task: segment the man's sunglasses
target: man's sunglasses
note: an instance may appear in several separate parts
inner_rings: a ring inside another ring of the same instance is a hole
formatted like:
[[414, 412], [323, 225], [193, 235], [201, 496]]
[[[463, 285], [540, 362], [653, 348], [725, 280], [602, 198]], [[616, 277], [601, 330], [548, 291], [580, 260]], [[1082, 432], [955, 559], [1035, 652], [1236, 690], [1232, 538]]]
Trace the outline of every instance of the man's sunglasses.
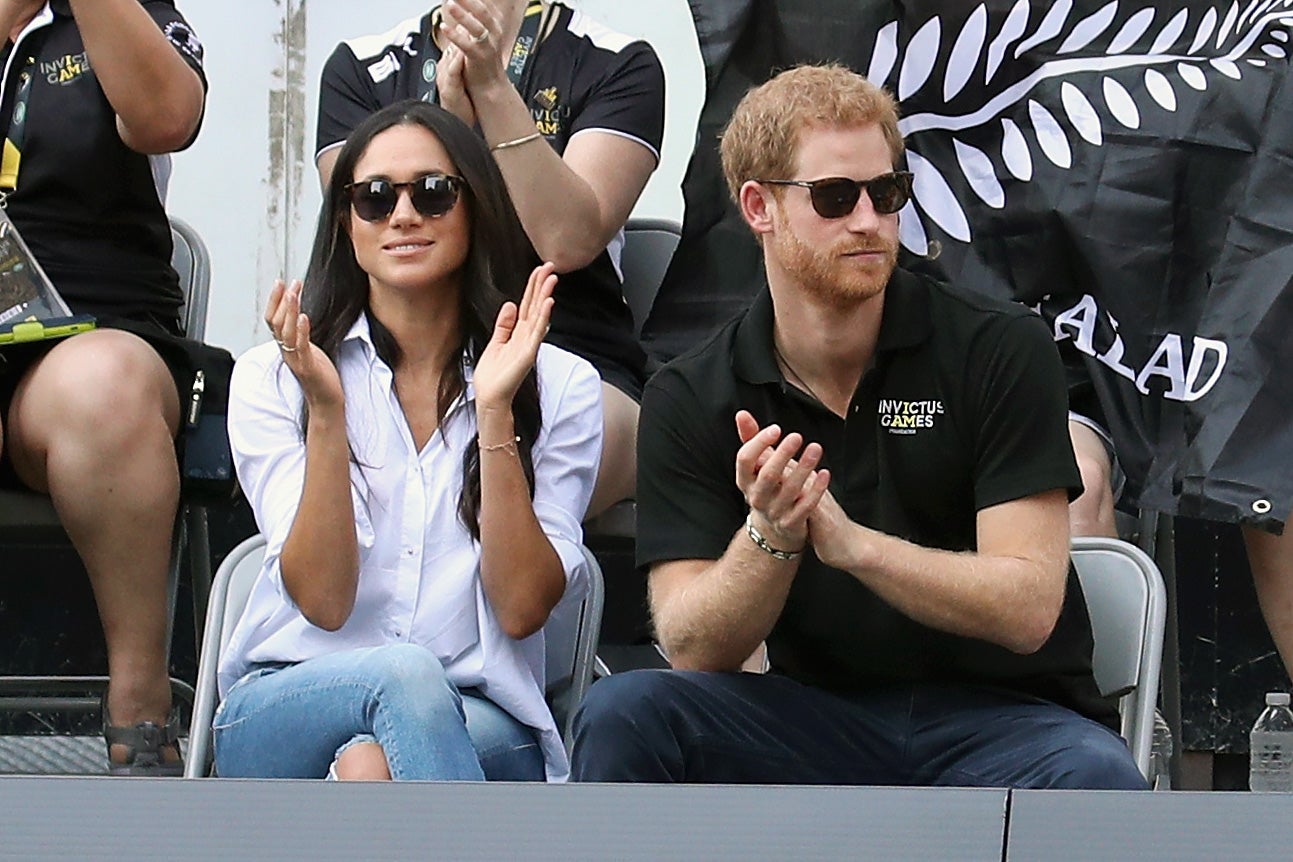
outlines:
[[906, 205], [912, 194], [912, 173], [905, 171], [894, 171], [863, 181], [837, 177], [826, 178], [812, 181], [794, 180], [755, 180], [763, 184], [805, 187], [809, 190], [812, 207], [821, 218], [832, 219], [842, 218], [852, 213], [858, 202], [862, 189], [865, 189], [877, 214], [884, 215], [896, 213]]
[[412, 204], [418, 213], [425, 217], [432, 218], [443, 216], [454, 207], [465, 184], [462, 178], [441, 173], [428, 173], [409, 182], [397, 183], [381, 178], [353, 182], [343, 187], [357, 216], [364, 221], [379, 222], [389, 218], [397, 205], [400, 193], [407, 190]]

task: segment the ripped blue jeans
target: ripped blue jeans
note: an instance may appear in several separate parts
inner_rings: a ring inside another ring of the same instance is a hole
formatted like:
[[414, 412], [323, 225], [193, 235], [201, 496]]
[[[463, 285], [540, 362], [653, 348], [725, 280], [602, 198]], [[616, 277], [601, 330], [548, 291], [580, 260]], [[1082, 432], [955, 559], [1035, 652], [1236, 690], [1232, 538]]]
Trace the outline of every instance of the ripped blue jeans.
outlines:
[[247, 674], [229, 690], [213, 722], [216, 774], [225, 777], [324, 778], [336, 754], [357, 738], [370, 737], [382, 746], [394, 780], [543, 780], [546, 772], [536, 733], [472, 689], [459, 691], [432, 652], [416, 645], [396, 644], [341, 652], [290, 665], [264, 667]]

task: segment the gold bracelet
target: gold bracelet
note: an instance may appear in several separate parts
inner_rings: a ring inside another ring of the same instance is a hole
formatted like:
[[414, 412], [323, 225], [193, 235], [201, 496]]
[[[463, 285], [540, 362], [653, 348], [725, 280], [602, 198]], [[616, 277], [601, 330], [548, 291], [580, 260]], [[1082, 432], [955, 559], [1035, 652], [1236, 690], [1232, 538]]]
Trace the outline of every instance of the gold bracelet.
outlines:
[[498, 444], [488, 445], [483, 444], [478, 438], [478, 447], [481, 452], [507, 451], [514, 455], [519, 455], [517, 447], [521, 439], [519, 435], [510, 440]]
[[543, 136], [538, 130], [532, 133], [512, 140], [501, 142], [490, 147], [490, 152], [495, 152], [510, 148], [517, 147], [538, 139]]

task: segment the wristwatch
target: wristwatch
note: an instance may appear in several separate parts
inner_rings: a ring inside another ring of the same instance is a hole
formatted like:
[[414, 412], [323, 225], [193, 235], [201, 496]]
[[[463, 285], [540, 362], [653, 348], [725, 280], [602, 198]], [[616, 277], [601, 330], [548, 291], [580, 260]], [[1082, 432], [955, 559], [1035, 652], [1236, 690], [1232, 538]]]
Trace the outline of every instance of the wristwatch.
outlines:
[[759, 549], [779, 560], [787, 561], [796, 559], [802, 555], [803, 549], [792, 552], [776, 548], [769, 544], [762, 534], [753, 523], [752, 512], [747, 515], [745, 522], [745, 529], [748, 536]]

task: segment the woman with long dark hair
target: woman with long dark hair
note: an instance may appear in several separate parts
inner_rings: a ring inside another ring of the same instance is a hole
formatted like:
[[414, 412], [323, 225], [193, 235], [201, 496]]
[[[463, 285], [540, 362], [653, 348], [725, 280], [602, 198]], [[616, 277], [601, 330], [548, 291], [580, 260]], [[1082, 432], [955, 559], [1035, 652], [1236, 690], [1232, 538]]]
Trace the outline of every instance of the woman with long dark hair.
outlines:
[[596, 475], [602, 421], [598, 377], [588, 362], [542, 342], [552, 310], [553, 266], [536, 267], [525, 282], [527, 246], [498, 170], [478, 135], [441, 108], [409, 100], [379, 111], [358, 127], [343, 147], [328, 189], [306, 281], [274, 286], [265, 316], [276, 341], [253, 349], [237, 361], [228, 416], [238, 475], [267, 542], [264, 567], [219, 665], [222, 702], [215, 721], [216, 769], [226, 776], [434, 779], [560, 779], [568, 771], [564, 751], [543, 697], [543, 624], [568, 587], [582, 576], [579, 527]]
[[621, 265], [625, 224], [659, 161], [665, 122], [665, 73], [651, 44], [606, 28], [567, 0], [409, 0], [406, 21], [381, 25], [382, 33], [347, 40], [338, 45], [324, 66], [319, 89], [316, 164], [326, 186], [343, 140], [372, 111], [407, 97], [437, 101], [487, 139], [527, 235], [541, 258], [553, 262], [561, 276], [550, 341], [592, 361], [602, 378], [605, 428], [603, 458], [588, 517], [635, 493], [637, 425], [647, 365], [623, 291]]

